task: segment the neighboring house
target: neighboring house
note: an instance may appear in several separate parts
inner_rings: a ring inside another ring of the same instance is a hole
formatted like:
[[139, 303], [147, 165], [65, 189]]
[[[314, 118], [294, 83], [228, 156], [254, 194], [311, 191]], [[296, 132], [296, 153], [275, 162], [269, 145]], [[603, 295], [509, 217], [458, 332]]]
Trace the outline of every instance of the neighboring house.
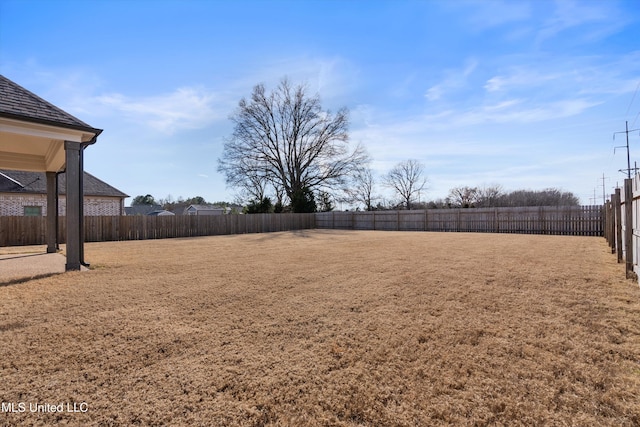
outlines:
[[[45, 216], [47, 209], [47, 198], [46, 177], [44, 172], [36, 172], [5, 170], [0, 170], [0, 216]], [[124, 200], [128, 195], [84, 171], [83, 185], [84, 189], [84, 216], [115, 216], [124, 215]], [[61, 217], [66, 215], [66, 186], [65, 173], [60, 173], [58, 177], [59, 198], [58, 213]]]
[[149, 216], [174, 216], [176, 215], [172, 212], [162, 209], [158, 210], [155, 210], [147, 214]]
[[240, 205], [236, 204], [231, 204], [225, 208], [227, 214], [242, 214], [243, 212], [244, 207]]
[[215, 206], [209, 205], [196, 205], [192, 204], [187, 207], [184, 212], [185, 215], [222, 215], [226, 213], [226, 209], [222, 207]]
[[148, 205], [142, 204], [144, 205], [133, 205], [129, 207], [125, 207], [125, 214], [129, 216], [130, 215], [148, 215], [155, 211], [159, 211], [163, 208], [159, 205]]
[[186, 214], [185, 210], [188, 206], [187, 204], [181, 203], [175, 203], [170, 206], [168, 210], [175, 214], [177, 216], [181, 216]]
[[125, 207], [125, 214], [128, 216], [142, 215], [151, 216], [174, 216], [174, 213], [163, 209], [161, 205], [146, 205], [134, 205], [129, 207]]

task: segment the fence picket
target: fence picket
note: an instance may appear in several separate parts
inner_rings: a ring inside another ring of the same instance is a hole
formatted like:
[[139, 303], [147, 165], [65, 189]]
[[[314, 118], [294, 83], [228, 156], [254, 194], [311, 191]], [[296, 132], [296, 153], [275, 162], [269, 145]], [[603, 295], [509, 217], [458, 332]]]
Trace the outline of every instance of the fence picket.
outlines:
[[[283, 231], [315, 228], [315, 214], [289, 214], [231, 215], [207, 216], [87, 216], [84, 220], [85, 242], [128, 240], [137, 240], [214, 235]], [[46, 217], [0, 216], [0, 246], [42, 245], [46, 243]], [[58, 243], [64, 243], [66, 236], [66, 220], [61, 216], [58, 220]]]
[[[204, 216], [129, 216], [85, 217], [85, 242], [127, 240], [135, 240], [229, 234], [257, 233], [317, 228], [368, 230], [485, 232], [598, 236], [604, 236], [604, 215], [615, 220], [615, 215], [611, 215], [599, 205], [576, 207], [492, 208], [357, 212], [331, 212], [311, 214], [272, 214]], [[0, 217], [0, 246], [45, 244], [46, 217]], [[64, 243], [66, 222], [62, 216], [58, 222], [58, 241]]]
[[603, 236], [604, 227], [604, 211], [601, 206], [577, 206], [573, 207], [532, 207], [496, 208], [443, 209], [399, 211], [343, 212], [316, 213], [316, 228], [371, 230], [411, 230], [469, 232], [491, 232], [593, 236]]

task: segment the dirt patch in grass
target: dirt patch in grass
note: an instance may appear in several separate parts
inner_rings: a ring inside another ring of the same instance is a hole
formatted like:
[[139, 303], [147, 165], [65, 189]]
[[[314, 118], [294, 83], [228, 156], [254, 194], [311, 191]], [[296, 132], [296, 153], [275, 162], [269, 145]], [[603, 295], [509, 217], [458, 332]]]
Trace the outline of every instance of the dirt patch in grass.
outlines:
[[[0, 425], [184, 425], [265, 426], [567, 425], [640, 426], [640, 287], [626, 278], [601, 238], [450, 233], [317, 231], [147, 241], [86, 244], [86, 259], [92, 263], [92, 271], [66, 274], [0, 288]], [[30, 412], [34, 404], [62, 405], [65, 412]], [[11, 402], [17, 412], [7, 412]]]

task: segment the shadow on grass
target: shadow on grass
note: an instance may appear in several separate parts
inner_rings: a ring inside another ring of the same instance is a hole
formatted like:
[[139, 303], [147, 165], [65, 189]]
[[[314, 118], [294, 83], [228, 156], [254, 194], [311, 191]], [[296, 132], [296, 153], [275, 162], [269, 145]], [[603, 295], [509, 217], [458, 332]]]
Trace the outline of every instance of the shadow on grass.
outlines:
[[47, 254], [39, 253], [29, 253], [27, 254], [10, 254], [2, 255], [2, 258], [0, 258], [0, 262], [5, 261], [9, 261], [20, 258], [24, 258], [41, 256]]
[[50, 273], [42, 274], [26, 277], [20, 278], [16, 278], [4, 281], [0, 281], [0, 287], [4, 287], [9, 286], [16, 285], [28, 282], [33, 280], [37, 280], [46, 278], [62, 274], [65, 274], [60, 272]]
[[334, 236], [340, 236], [348, 234], [351, 230], [318, 229], [303, 229], [301, 230], [294, 230], [273, 232], [257, 233], [263, 236], [258, 240], [261, 241], [272, 240], [276, 239], [293, 236], [297, 238], [308, 239], [313, 239], [314, 237], [331, 235]]

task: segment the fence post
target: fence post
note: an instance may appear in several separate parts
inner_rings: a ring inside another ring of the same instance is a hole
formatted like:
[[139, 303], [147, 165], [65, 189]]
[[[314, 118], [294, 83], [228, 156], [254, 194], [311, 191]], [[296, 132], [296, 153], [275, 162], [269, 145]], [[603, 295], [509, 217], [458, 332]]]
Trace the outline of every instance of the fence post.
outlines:
[[[621, 227], [623, 217], [615, 219], [615, 210], [607, 200], [606, 207], [582, 210], [585, 214], [574, 217], [578, 225], [557, 220], [556, 207], [534, 208], [540, 215], [526, 216], [528, 211], [523, 208], [489, 208], [476, 210], [470, 209], [438, 209], [426, 210], [421, 214], [417, 211], [370, 211], [362, 214], [362, 224], [358, 223], [359, 212], [345, 212], [317, 213], [310, 216], [291, 214], [270, 214], [262, 217], [251, 215], [236, 215], [220, 217], [196, 216], [157, 217], [137, 216], [118, 216], [87, 219], [85, 223], [87, 241], [124, 240], [136, 240], [210, 235], [233, 234], [291, 230], [315, 227], [353, 229], [358, 225], [368, 229], [393, 230], [394, 218], [396, 223], [396, 230], [420, 230], [419, 221], [424, 218], [424, 231], [475, 232], [532, 232], [530, 226], [550, 234], [584, 235], [592, 224], [596, 224], [598, 236], [604, 235], [611, 246], [618, 249], [620, 257], [624, 248], [621, 229], [616, 232], [616, 226]], [[46, 218], [40, 218], [38, 223], [28, 217], [0, 217], [0, 245], [45, 244]], [[65, 235], [65, 218], [60, 216], [58, 240], [62, 243]], [[611, 195], [614, 206], [621, 209], [617, 196]], [[597, 219], [589, 216], [597, 214]], [[603, 219], [606, 212], [606, 223]], [[540, 219], [540, 225], [535, 224]]]
[[633, 278], [633, 250], [632, 246], [633, 236], [633, 211], [632, 207], [633, 203], [632, 179], [624, 179], [625, 201], [625, 242], [626, 278]]
[[615, 237], [615, 224], [611, 224], [615, 218], [614, 204], [615, 194], [611, 194], [611, 201], [606, 201], [605, 209], [604, 214], [604, 234], [608, 244], [613, 250]]
[[613, 238], [611, 231], [613, 229], [611, 225], [611, 217], [612, 203], [614, 200], [615, 195], [613, 193], [610, 197], [611, 201], [607, 200], [603, 208], [604, 209], [603, 220], [603, 233], [610, 247], [611, 245], [611, 241]]
[[[605, 234], [610, 247], [613, 254], [615, 250], [616, 234], [616, 215], [615, 211], [616, 207], [614, 203], [615, 194], [611, 194], [611, 202], [607, 201], [605, 216]], [[617, 203], [621, 203], [620, 194], [618, 198]], [[622, 251], [622, 247], [619, 245], [618, 250]]]
[[615, 228], [610, 227], [613, 233], [610, 243], [612, 247], [612, 253], [617, 252], [617, 262], [622, 264], [622, 258], [623, 254], [622, 247], [622, 224], [621, 201], [621, 193], [620, 188], [616, 188], [613, 197], [613, 208], [616, 214], [610, 214], [611, 220], [615, 225]]

